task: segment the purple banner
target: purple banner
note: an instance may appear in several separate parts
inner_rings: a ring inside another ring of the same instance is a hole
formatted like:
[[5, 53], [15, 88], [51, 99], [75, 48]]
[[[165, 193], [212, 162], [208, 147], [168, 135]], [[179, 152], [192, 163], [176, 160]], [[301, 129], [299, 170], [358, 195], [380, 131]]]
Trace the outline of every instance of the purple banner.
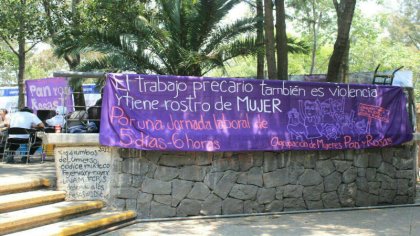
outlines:
[[26, 86], [27, 106], [31, 108], [35, 111], [40, 110], [56, 110], [58, 106], [63, 106], [67, 108], [67, 112], [73, 111], [74, 108], [71, 89], [68, 85], [68, 81], [64, 78], [43, 78], [45, 79], [29, 80], [25, 80]]
[[401, 87], [346, 84], [280, 81], [226, 78], [212, 78], [154, 75], [118, 74], [108, 74], [104, 94], [102, 108], [100, 141], [102, 145], [149, 150], [215, 151], [272, 150], [333, 150], [375, 148], [401, 144], [412, 139], [412, 130], [406, 110], [406, 98]]

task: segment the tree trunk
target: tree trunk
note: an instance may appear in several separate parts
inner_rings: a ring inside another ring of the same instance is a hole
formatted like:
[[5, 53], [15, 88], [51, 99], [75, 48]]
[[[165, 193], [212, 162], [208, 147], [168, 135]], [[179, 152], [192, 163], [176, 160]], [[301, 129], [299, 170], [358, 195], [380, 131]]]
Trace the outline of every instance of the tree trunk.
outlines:
[[23, 37], [19, 37], [18, 44], [18, 65], [19, 63], [18, 70], [18, 89], [19, 93], [18, 100], [18, 109], [22, 109], [25, 105], [25, 95], [24, 90], [25, 86], [24, 81], [24, 76], [26, 64], [25, 60], [26, 60], [25, 42], [25, 38]]
[[[86, 104], [82, 87], [83, 83], [74, 83], [75, 85], [73, 89], [74, 89], [74, 98], [75, 110], [85, 110], [86, 108]], [[72, 14], [72, 25], [75, 29], [76, 28], [80, 25], [80, 18], [79, 13], [77, 9], [77, 5], [79, 4], [81, 0], [72, 0], [72, 10], [71, 8]], [[70, 71], [74, 71], [80, 63], [80, 54], [78, 54], [73, 56], [67, 55], [65, 58], [69, 65]], [[72, 78], [75, 80], [82, 80], [82, 78]]]
[[[322, 12], [320, 12], [318, 17], [316, 17], [316, 11], [315, 6], [314, 4], [313, 6], [313, 11], [314, 21], [312, 25], [313, 41], [312, 55], [311, 59], [311, 63], [310, 74], [313, 74], [315, 69], [316, 59], [317, 43], [318, 39], [318, 35], [320, 24], [322, 17]], [[315, 4], [315, 2], [313, 3]]]
[[268, 74], [268, 78], [272, 80], [277, 79], [276, 61], [275, 56], [274, 35], [274, 28], [273, 9], [273, 5], [272, 0], [264, 0], [264, 8], [265, 12], [264, 23], [265, 34], [266, 54], [267, 66]]
[[340, 72], [342, 66], [349, 62], [344, 62], [345, 58], [346, 51], [348, 47], [350, 30], [355, 7], [356, 3], [356, 0], [343, 0], [338, 3], [337, 0], [333, 0], [336, 9], [337, 15], [337, 24], [338, 28], [337, 33], [337, 37], [336, 41], [334, 45], [334, 50], [329, 62], [327, 77], [327, 82], [344, 82], [343, 72], [345, 71]]
[[278, 75], [278, 79], [283, 80], [288, 80], [288, 60], [287, 37], [286, 30], [285, 15], [285, 11], [284, 0], [276, 0], [276, 15], [277, 21], [276, 28], [276, 32], [277, 38], [276, 36], [277, 48], [277, 63]]
[[[263, 5], [262, 0], [256, 0], [257, 20], [258, 18], [257, 25], [257, 44], [262, 48], [263, 48], [264, 42], [264, 22], [263, 17], [264, 19]], [[257, 79], [264, 79], [264, 50], [260, 49], [259, 49], [257, 53]]]

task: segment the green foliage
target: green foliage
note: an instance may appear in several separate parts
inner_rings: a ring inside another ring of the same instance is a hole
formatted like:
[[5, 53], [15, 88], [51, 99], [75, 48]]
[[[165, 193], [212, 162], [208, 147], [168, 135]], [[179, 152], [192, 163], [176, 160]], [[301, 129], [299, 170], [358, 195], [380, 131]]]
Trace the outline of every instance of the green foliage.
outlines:
[[26, 79], [37, 79], [51, 77], [54, 71], [59, 71], [68, 70], [68, 66], [65, 61], [54, 56], [52, 50], [48, 49], [35, 54], [33, 54], [28, 57], [26, 69]]
[[91, 22], [103, 22], [102, 27], [96, 28], [87, 24], [87, 32], [80, 31], [78, 42], [62, 41], [60, 48], [64, 49], [58, 54], [89, 52], [94, 51], [102, 53], [104, 56], [95, 60], [83, 63], [80, 68], [84, 70], [128, 71], [135, 71], [139, 73], [176, 74], [185, 75], [201, 75], [214, 68], [223, 67], [225, 62], [233, 58], [254, 53], [258, 47], [250, 34], [254, 29], [255, 19], [251, 18], [240, 19], [229, 24], [220, 24], [230, 10], [241, 1], [237, 0], [197, 1], [178, 0], [174, 1], [164, 0], [156, 1], [153, 8], [146, 4], [129, 5], [130, 1], [119, 1], [118, 9], [104, 2], [90, 0], [88, 4], [87, 10], [84, 14], [89, 15], [97, 9], [104, 14], [93, 18]]
[[29, 40], [35, 43], [41, 41], [45, 38], [46, 34], [46, 23], [43, 17], [43, 12], [40, 10], [42, 2], [38, 0], [29, 0], [25, 1], [15, 0], [2, 0], [0, 11], [0, 35], [3, 40], [7, 40], [11, 41], [18, 40], [19, 37], [23, 37], [27, 40]]

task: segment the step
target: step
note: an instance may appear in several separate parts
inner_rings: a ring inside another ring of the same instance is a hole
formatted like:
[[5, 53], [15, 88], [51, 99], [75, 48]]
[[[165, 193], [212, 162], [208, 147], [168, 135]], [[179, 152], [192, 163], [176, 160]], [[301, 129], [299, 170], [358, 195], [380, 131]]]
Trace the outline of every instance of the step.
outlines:
[[43, 178], [29, 179], [31, 178], [23, 178], [10, 177], [6, 178], [0, 178], [0, 195], [8, 194], [11, 193], [20, 192], [47, 187], [51, 186], [51, 183], [49, 179]]
[[136, 211], [126, 211], [124, 212], [101, 212], [68, 220], [35, 228], [23, 231], [8, 235], [9, 236], [17, 236], [40, 235], [46, 236], [61, 235], [76, 235], [91, 232], [96, 229], [101, 229], [115, 225], [115, 224], [124, 222], [135, 219], [136, 215]]
[[3, 213], [37, 206], [44, 205], [57, 202], [64, 201], [66, 195], [66, 191], [37, 190], [39, 191], [33, 191], [4, 195], [0, 196], [0, 213]]
[[7, 213], [0, 214], [0, 234], [5, 234], [15, 232], [22, 230], [28, 229], [52, 223], [62, 220], [64, 218], [74, 216], [78, 214], [89, 212], [101, 209], [105, 204], [101, 201], [73, 201], [71, 202], [61, 202], [48, 205], [44, 206], [40, 206], [22, 210], [15, 211]]

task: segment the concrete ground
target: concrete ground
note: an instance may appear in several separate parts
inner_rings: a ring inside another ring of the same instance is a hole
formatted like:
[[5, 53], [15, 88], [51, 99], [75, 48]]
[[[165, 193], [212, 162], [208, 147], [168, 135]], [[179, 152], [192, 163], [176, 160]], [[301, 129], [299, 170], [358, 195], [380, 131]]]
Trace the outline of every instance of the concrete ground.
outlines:
[[54, 181], [53, 182], [55, 186], [56, 173], [54, 161], [47, 161], [43, 163], [40, 163], [40, 160], [36, 160], [28, 164], [19, 163], [13, 164], [9, 164], [0, 162], [0, 178], [23, 178], [40, 177], [47, 178]]
[[[237, 235], [241, 236], [256, 235], [266, 236], [275, 235], [327, 235], [385, 235], [383, 236], [393, 235], [397, 236], [420, 235], [420, 205], [412, 205], [414, 206], [396, 207], [381, 209], [354, 210], [344, 211], [300, 213], [282, 213], [275, 215], [211, 219], [176, 220], [157, 222], [147, 222], [134, 224], [124, 228], [111, 232], [102, 234], [108, 236], [159, 235], [201, 235], [205, 236], [222, 235]], [[28, 164], [10, 164], [0, 163], [0, 177], [15, 179], [20, 178], [42, 177], [51, 179], [55, 179], [55, 163], [51, 160], [41, 163], [38, 161]]]
[[403, 207], [382, 209], [360, 210], [343, 211], [312, 213], [284, 214], [277, 215], [213, 219], [139, 223], [103, 235], [108, 236], [161, 235], [199, 235], [203, 236], [228, 235], [250, 236], [259, 235], [263, 236], [276, 235], [288, 235], [292, 236], [301, 235], [323, 236], [336, 235], [359, 235], [368, 236], [372, 235], [397, 236], [420, 235], [420, 206], [412, 207]]

